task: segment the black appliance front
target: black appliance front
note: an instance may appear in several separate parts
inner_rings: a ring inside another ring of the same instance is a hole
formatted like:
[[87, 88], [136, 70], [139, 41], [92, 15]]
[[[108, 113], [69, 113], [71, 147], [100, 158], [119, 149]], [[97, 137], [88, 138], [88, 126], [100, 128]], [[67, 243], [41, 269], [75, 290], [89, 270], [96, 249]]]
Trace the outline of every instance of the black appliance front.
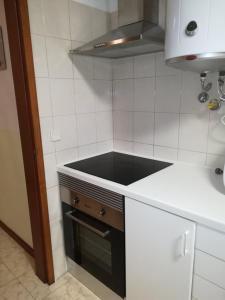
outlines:
[[105, 224], [89, 216], [84, 213], [74, 209], [73, 207], [65, 203], [62, 203], [63, 211], [63, 218], [66, 255], [74, 261], [116, 293], [123, 298], [125, 297], [125, 236], [123, 232]]

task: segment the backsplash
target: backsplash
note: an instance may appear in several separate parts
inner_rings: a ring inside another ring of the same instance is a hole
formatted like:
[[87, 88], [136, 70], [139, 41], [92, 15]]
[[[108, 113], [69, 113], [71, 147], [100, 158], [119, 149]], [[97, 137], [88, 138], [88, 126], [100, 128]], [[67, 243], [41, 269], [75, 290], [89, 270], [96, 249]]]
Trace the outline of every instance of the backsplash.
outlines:
[[[220, 123], [220, 119], [225, 111], [222, 107], [219, 112], [210, 112], [205, 105], [198, 102], [197, 97], [201, 90], [199, 75], [191, 72], [184, 72], [166, 66], [163, 59], [163, 53], [152, 54], [118, 60], [114, 61], [113, 66], [113, 108], [114, 130], [114, 148], [123, 151], [123, 150], [142, 155], [151, 156], [162, 159], [185, 161], [200, 164], [206, 164], [213, 167], [223, 167], [225, 160], [225, 127]], [[216, 78], [214, 74], [209, 77], [213, 82], [213, 88], [210, 94], [211, 98], [216, 97]]]

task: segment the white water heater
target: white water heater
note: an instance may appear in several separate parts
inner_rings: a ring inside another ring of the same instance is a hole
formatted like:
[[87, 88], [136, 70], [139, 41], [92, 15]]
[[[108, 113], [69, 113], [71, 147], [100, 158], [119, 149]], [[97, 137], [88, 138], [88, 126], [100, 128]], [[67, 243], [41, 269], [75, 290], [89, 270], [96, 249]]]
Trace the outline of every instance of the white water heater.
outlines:
[[168, 65], [185, 70], [190, 70], [200, 73], [204, 72], [225, 71], [225, 0], [167, 0], [167, 23], [166, 34], [165, 57]]

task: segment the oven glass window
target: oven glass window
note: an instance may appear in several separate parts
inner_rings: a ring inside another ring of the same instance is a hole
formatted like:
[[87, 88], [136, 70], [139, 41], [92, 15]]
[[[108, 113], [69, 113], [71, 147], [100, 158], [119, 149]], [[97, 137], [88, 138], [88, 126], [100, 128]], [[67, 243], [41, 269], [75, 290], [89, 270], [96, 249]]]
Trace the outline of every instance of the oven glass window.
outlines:
[[82, 261], [86, 260], [92, 263], [107, 273], [112, 274], [112, 256], [111, 243], [110, 241], [106, 239], [101, 237], [95, 233], [84, 227], [79, 225], [77, 227], [79, 239], [81, 256]]

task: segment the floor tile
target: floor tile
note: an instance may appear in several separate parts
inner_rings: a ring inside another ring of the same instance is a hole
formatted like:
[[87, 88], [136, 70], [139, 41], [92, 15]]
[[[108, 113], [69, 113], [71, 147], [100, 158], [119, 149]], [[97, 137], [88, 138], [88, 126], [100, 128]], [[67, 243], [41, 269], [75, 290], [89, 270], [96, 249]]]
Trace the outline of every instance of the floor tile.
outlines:
[[70, 274], [70, 277], [66, 284], [56, 290], [47, 297], [46, 300], [51, 300], [56, 299], [56, 300], [60, 299], [67, 300], [100, 300], [99, 298], [90, 291], [77, 280], [72, 276]]
[[16, 278], [13, 275], [3, 263], [1, 263], [0, 266], [0, 287], [1, 287], [7, 284], [14, 279]]
[[14, 240], [13, 240], [9, 237], [5, 236], [4, 234], [0, 233], [0, 258], [2, 259], [6, 256], [13, 253], [14, 251], [19, 249], [19, 247]]
[[29, 272], [23, 274], [22, 276], [18, 277], [19, 282], [30, 292], [34, 299], [38, 300], [43, 299], [49, 295], [49, 294], [65, 284], [68, 280], [68, 275], [66, 274], [60, 278], [53, 284], [50, 286], [47, 284], [45, 284], [39, 280], [39, 278], [35, 275], [33, 271], [29, 271]]
[[7, 255], [5, 255], [2, 259], [3, 262], [8, 268], [16, 277], [20, 276], [29, 271], [32, 271], [34, 268], [34, 264], [33, 259], [31, 256], [21, 249], [15, 249], [15, 250]]
[[34, 262], [32, 258], [1, 229], [0, 230], [0, 300], [32, 300], [30, 299], [43, 300], [101, 300], [96, 296], [71, 275], [72, 274], [67, 273], [56, 281], [53, 285], [50, 286], [41, 282], [35, 274], [34, 269]]
[[3, 300], [32, 300], [33, 298], [24, 287], [20, 284], [18, 280], [14, 280], [5, 286], [0, 288], [0, 299]]

